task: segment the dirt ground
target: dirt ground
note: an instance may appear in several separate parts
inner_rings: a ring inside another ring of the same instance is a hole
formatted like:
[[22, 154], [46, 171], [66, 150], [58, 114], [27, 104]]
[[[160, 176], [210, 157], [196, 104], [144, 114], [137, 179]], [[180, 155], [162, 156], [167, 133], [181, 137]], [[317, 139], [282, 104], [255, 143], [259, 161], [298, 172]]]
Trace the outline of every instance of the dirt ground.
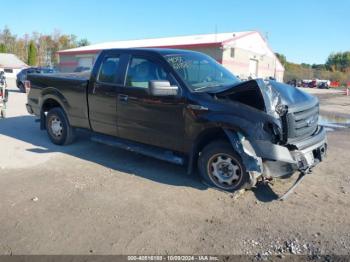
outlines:
[[301, 89], [307, 92], [317, 96], [319, 98], [321, 106], [320, 110], [322, 115], [328, 116], [336, 118], [346, 118], [350, 122], [350, 96], [346, 96], [344, 90], [340, 90], [334, 89], [336, 90], [328, 89], [330, 90], [321, 89], [317, 89], [303, 88]]
[[[256, 189], [235, 195], [208, 188], [201, 183], [196, 175], [187, 176], [185, 168], [92, 142], [85, 137], [80, 137], [75, 144], [64, 147], [55, 146], [50, 143], [45, 131], [40, 131], [34, 117], [27, 114], [25, 108], [26, 96], [11, 89], [8, 118], [0, 121], [0, 254], [227, 254], [278, 255], [297, 254], [350, 254], [350, 131], [346, 126], [328, 133], [329, 151], [327, 159], [314, 170], [285, 202], [277, 201], [277, 194], [284, 192], [296, 178], [285, 181], [276, 181], [273, 187], [261, 185]], [[334, 110], [350, 118], [350, 98], [338, 93], [317, 94], [321, 99], [321, 111], [336, 114]]]

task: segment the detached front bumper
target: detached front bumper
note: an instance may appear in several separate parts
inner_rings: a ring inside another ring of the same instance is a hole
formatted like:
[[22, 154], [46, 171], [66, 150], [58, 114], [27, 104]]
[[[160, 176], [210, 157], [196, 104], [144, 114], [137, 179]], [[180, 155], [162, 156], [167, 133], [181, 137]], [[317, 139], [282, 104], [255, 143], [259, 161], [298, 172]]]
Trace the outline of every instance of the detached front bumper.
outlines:
[[315, 144], [300, 150], [296, 150], [291, 152], [291, 153], [293, 157], [297, 162], [298, 168], [298, 170], [303, 171], [307, 171], [318, 164], [320, 162], [325, 158], [327, 151], [327, 140], [325, 135], [322, 140]]
[[288, 145], [288, 147], [273, 144], [267, 141], [258, 141], [255, 143], [257, 156], [261, 157], [263, 161], [263, 175], [270, 177], [280, 177], [292, 175], [294, 172], [299, 171], [305, 173], [309, 172], [311, 168], [315, 166], [325, 158], [327, 150], [327, 142], [326, 133], [323, 127], [319, 127], [316, 133], [311, 137], [302, 141]]

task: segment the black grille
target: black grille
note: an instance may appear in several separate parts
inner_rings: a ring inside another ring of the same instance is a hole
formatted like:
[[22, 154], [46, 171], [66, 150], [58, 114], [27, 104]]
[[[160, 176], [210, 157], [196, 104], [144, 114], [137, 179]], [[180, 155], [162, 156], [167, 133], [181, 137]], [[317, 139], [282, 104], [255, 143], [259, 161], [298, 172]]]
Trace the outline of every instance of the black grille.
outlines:
[[311, 135], [316, 131], [318, 125], [319, 105], [317, 105], [304, 109], [298, 111], [298, 109], [291, 112], [286, 115], [286, 120], [288, 139], [301, 139]]

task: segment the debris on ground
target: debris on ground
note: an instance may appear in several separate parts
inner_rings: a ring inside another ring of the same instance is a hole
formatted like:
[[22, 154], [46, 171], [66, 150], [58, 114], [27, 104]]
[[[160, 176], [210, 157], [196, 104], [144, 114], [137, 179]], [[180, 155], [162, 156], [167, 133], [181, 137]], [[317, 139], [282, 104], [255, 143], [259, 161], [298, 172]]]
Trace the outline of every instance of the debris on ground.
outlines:
[[253, 255], [250, 250], [258, 251], [260, 252], [254, 254], [256, 259], [262, 260], [268, 256], [276, 256], [282, 258], [288, 255], [308, 255], [313, 257], [320, 255], [321, 251], [320, 250], [315, 243], [311, 242], [312, 243], [305, 243], [296, 238], [292, 240], [285, 240], [277, 239], [276, 241], [268, 243], [264, 240], [244, 240], [243, 243], [245, 247], [244, 250], [247, 255]]
[[229, 197], [233, 199], [234, 200], [236, 200], [244, 194], [245, 190], [246, 189], [240, 189], [242, 190], [238, 190], [232, 193], [229, 193]]
[[343, 186], [341, 187], [340, 188], [341, 193], [346, 194], [347, 193], [344, 187]]
[[34, 197], [31, 199], [33, 202], [36, 202], [40, 199], [38, 197]]

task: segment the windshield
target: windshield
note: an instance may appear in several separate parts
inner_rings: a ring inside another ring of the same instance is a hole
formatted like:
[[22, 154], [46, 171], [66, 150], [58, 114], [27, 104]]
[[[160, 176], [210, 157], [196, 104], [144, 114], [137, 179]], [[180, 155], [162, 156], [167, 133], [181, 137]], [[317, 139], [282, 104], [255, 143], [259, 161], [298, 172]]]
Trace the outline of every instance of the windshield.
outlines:
[[177, 54], [165, 55], [165, 58], [168, 62], [174, 69], [182, 78], [190, 88], [193, 91], [207, 91], [211, 88], [221, 86], [226, 86], [234, 84], [240, 82], [236, 77], [221, 65], [209, 56], [199, 53], [184, 53], [182, 54]]

